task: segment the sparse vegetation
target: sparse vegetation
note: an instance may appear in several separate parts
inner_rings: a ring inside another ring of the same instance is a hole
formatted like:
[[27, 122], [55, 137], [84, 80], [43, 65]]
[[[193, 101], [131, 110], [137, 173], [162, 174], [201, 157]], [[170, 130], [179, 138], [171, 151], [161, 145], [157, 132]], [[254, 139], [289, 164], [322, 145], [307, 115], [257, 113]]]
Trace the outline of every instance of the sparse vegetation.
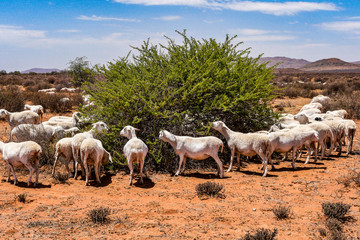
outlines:
[[108, 216], [111, 212], [109, 208], [99, 207], [100, 208], [96, 208], [89, 211], [88, 214], [87, 214], [91, 221], [96, 224], [103, 224], [108, 222], [109, 221]]
[[17, 201], [22, 202], [20, 203], [25, 203], [26, 202], [27, 194], [26, 193], [22, 193], [22, 194], [15, 195], [17, 196], [15, 197]]
[[290, 206], [279, 205], [275, 205], [277, 206], [274, 206], [272, 210], [277, 219], [280, 220], [286, 219], [290, 217], [292, 213]]
[[63, 174], [59, 172], [56, 172], [56, 173], [53, 177], [56, 183], [65, 184], [66, 184], [68, 179], [69, 179], [69, 177], [67, 173]]
[[333, 202], [328, 202], [326, 203], [322, 203], [322, 210], [324, 214], [327, 218], [334, 218], [341, 221], [345, 219], [346, 215], [351, 207], [351, 205], [342, 203], [343, 202], [331, 203]]
[[252, 234], [248, 233], [240, 240], [275, 240], [278, 233], [278, 230], [276, 229], [272, 230], [261, 228], [256, 230], [255, 234]]
[[200, 197], [214, 197], [225, 198], [224, 190], [223, 185], [222, 185], [218, 183], [207, 181], [209, 182], [202, 183], [197, 185], [196, 188], [197, 195]]

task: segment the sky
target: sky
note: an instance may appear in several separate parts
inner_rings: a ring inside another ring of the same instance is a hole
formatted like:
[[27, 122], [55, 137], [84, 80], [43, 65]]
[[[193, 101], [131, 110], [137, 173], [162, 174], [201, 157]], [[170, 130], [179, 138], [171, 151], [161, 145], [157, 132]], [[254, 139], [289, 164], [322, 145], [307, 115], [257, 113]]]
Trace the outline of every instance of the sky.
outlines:
[[181, 37], [175, 32], [187, 29], [187, 35], [199, 40], [213, 38], [220, 42], [224, 41], [227, 33], [231, 36], [237, 35], [236, 41], [243, 42], [239, 47], [240, 49], [251, 48], [251, 56], [255, 57], [261, 54], [265, 57], [283, 56], [311, 61], [335, 57], [349, 62], [360, 61], [360, 0], [326, 1], [284, 1], [280, 0], [274, 1], [211, 0], [49, 0], [0, 0], [0, 70], [11, 71], [21, 71], [33, 68], [52, 68], [65, 69], [69, 67], [69, 62], [78, 57], [85, 57], [92, 64], [106, 64], [127, 55], [131, 49], [136, 54], [132, 47], [138, 47], [149, 38], [152, 44], [166, 44], [166, 35], [181, 45]]

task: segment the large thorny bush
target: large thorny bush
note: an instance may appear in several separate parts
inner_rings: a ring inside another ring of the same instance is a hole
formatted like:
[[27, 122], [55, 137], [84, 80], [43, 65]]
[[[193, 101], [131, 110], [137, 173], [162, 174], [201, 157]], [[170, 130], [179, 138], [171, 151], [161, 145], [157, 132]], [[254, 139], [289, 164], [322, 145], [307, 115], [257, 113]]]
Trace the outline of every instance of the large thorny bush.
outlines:
[[[273, 76], [273, 68], [267, 68], [265, 64], [258, 64], [259, 57], [255, 58], [249, 57], [250, 49], [238, 50], [241, 43], [233, 44], [236, 38], [227, 36], [224, 42], [220, 43], [212, 39], [204, 39], [200, 41], [186, 35], [186, 31], [178, 32], [183, 40], [182, 44], [178, 44], [173, 40], [167, 37], [167, 45], [151, 45], [148, 40], [139, 47], [133, 47], [138, 54], [134, 56], [130, 54], [97, 69], [99, 74], [103, 76], [103, 80], [98, 80], [92, 83], [87, 83], [83, 85], [84, 90], [91, 95], [95, 104], [89, 108], [83, 108], [82, 111], [96, 120], [104, 120], [110, 127], [109, 132], [102, 140], [115, 159], [115, 168], [126, 162], [122, 154], [122, 149], [127, 140], [119, 134], [122, 128], [128, 124], [141, 129], [137, 134], [149, 147], [149, 151], [145, 164], [148, 169], [173, 171], [178, 165], [178, 159], [175, 155], [170, 145], [159, 140], [159, 131], [165, 129], [177, 135], [201, 136], [214, 135], [222, 138], [225, 144], [225, 140], [221, 135], [210, 128], [212, 121], [223, 120], [233, 131], [250, 132], [267, 128], [273, 121], [274, 114], [268, 103], [273, 97], [273, 86], [269, 83]], [[196, 161], [187, 161], [190, 166]], [[222, 160], [229, 158], [221, 155]], [[212, 158], [209, 163], [216, 163]]]

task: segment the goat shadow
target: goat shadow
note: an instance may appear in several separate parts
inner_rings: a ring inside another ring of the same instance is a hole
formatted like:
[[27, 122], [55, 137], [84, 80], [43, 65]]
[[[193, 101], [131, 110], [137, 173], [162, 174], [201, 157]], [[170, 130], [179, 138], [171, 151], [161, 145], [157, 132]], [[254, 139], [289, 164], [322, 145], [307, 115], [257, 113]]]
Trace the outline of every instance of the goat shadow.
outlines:
[[[263, 176], [263, 172], [262, 171], [260, 172], [250, 171], [246, 170], [242, 170], [238, 172], [245, 174], [246, 175], [250, 175], [261, 176], [261, 177]], [[279, 175], [275, 175], [270, 172], [274, 172], [272, 170], [268, 170], [268, 172], [266, 176], [266, 178], [277, 178], [278, 176]]]
[[[229, 176], [223, 176], [223, 178], [219, 178], [221, 177], [216, 174], [210, 173], [202, 173], [197, 172], [193, 173], [184, 173], [180, 175], [180, 177], [182, 176], [189, 177], [193, 177], [203, 179], [225, 179], [230, 178]], [[172, 175], [172, 176], [176, 176], [174, 175], [176, 174]], [[225, 175], [225, 173], [223, 174]], [[178, 177], [177, 175], [176, 177]]]
[[100, 178], [101, 183], [99, 183], [96, 181], [96, 177], [94, 172], [92, 172], [89, 181], [89, 186], [98, 187], [104, 187], [110, 185], [112, 182], [112, 176], [113, 176], [117, 175], [115, 173], [105, 172]]
[[[21, 182], [19, 180], [17, 185], [14, 185], [21, 188], [32, 188], [36, 189], [51, 188], [51, 184], [47, 185], [40, 183], [39, 183], [35, 186], [34, 187], [34, 182], [31, 183], [29, 187], [27, 184], [27, 182]], [[11, 180], [7, 183], [13, 184], [14, 182], [15, 181]]]
[[134, 186], [145, 189], [149, 189], [154, 187], [155, 185], [155, 184], [151, 179], [147, 177], [143, 177], [143, 183], [141, 183], [140, 178], [140, 176], [135, 183], [133, 183]]

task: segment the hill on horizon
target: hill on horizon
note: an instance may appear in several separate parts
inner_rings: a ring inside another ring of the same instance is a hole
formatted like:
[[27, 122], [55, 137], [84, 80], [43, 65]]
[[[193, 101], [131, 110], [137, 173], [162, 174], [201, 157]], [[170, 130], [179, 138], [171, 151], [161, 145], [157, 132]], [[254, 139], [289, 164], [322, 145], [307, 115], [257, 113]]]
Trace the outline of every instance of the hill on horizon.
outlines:
[[31, 69], [20, 72], [23, 73], [28, 73], [32, 72], [37, 73], [44, 73], [59, 72], [62, 70], [55, 68], [48, 69], [46, 68], [31, 68]]
[[263, 57], [259, 59], [259, 63], [270, 62], [266, 65], [269, 66], [269, 67], [278, 64], [277, 68], [289, 68], [298, 69], [312, 62], [302, 59], [290, 58], [282, 56], [278, 56], [274, 57]]
[[357, 64], [346, 62], [340, 59], [336, 58], [327, 58], [329, 59], [324, 59], [313, 62], [306, 65], [299, 69], [305, 71], [310, 72], [308, 71], [315, 72], [326, 72], [330, 71], [330, 72], [334, 71], [339, 72], [347, 72], [351, 71], [360, 72], [360, 66]]

